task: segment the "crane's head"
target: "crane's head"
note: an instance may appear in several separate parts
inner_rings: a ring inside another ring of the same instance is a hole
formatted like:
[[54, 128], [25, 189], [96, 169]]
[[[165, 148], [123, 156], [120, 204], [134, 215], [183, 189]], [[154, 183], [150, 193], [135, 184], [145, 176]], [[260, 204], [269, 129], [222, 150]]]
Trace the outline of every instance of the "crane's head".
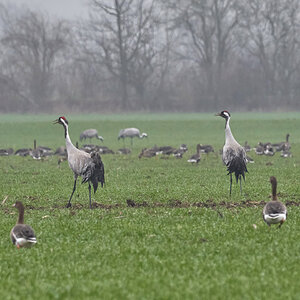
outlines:
[[60, 117], [54, 121], [53, 120], [53, 124], [57, 124], [66, 125], [64, 124], [68, 125], [68, 123], [67, 119], [63, 116], [61, 117]]
[[226, 119], [229, 119], [230, 117], [230, 113], [226, 110], [225, 110], [221, 112], [216, 114], [216, 116], [220, 116]]

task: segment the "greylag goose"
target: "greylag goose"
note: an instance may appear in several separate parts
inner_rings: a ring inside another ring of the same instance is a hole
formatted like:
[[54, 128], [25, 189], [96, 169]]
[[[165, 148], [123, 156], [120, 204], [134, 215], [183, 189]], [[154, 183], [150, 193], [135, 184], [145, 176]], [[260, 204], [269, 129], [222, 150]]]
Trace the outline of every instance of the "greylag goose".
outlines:
[[197, 148], [197, 153], [191, 156], [187, 161], [187, 162], [192, 163], [199, 163], [201, 159], [201, 154], [200, 156], [201, 148], [200, 144], [197, 144], [196, 150]]
[[278, 201], [276, 192], [277, 186], [277, 182], [276, 178], [273, 176], [269, 178], [272, 186], [272, 200], [270, 201], [264, 206], [263, 211], [263, 218], [264, 220], [267, 224], [269, 226], [272, 224], [276, 224], [280, 223], [278, 228], [280, 228], [285, 221], [287, 217], [287, 211], [286, 207], [282, 202]]
[[30, 225], [24, 224], [24, 206], [21, 201], [16, 201], [16, 202], [13, 206], [18, 209], [19, 213], [18, 219], [16, 224], [12, 229], [10, 233], [10, 236], [13, 244], [17, 246], [17, 248], [24, 247], [30, 247], [34, 245], [37, 241], [33, 230]]

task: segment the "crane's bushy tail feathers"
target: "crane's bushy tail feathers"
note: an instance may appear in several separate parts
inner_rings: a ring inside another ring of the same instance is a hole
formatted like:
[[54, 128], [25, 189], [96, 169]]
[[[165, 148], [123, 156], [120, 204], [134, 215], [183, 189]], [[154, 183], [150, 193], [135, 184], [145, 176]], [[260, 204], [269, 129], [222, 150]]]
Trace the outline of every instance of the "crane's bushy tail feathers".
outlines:
[[228, 175], [232, 173], [235, 173], [236, 182], [238, 182], [238, 179], [240, 178], [240, 174], [243, 178], [245, 182], [245, 172], [248, 172], [246, 165], [246, 163], [244, 159], [238, 156], [237, 156], [233, 158], [227, 166]]
[[83, 173], [82, 176], [82, 183], [85, 183], [90, 180], [92, 182], [94, 190], [94, 194], [97, 190], [98, 186], [98, 181], [99, 183], [100, 181], [102, 188], [105, 182], [104, 171], [104, 166], [100, 156], [98, 152], [92, 152], [91, 154], [92, 162], [86, 169]]

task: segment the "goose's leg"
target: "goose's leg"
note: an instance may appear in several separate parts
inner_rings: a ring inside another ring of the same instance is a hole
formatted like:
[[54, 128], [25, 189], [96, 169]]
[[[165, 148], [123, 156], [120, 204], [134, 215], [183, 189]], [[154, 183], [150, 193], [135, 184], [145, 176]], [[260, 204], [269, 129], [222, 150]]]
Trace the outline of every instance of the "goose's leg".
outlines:
[[90, 182], [88, 182], [89, 186], [88, 184], [89, 194], [89, 204], [90, 210], [92, 208], [91, 205], [91, 187]]
[[66, 207], [68, 208], [71, 207], [71, 200], [74, 193], [76, 189], [76, 186], [77, 176], [74, 176], [74, 183], [73, 190], [69, 199], [68, 203]]

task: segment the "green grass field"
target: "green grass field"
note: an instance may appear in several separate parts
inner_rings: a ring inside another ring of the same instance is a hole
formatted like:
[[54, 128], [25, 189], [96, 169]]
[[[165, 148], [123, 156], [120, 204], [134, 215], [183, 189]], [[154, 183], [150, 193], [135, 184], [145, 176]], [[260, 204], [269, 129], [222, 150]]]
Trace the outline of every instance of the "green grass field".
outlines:
[[[249, 165], [241, 196], [238, 185], [234, 184], [231, 200], [229, 196], [229, 179], [219, 153], [224, 143], [224, 120], [211, 114], [67, 115], [71, 138], [74, 144], [78, 140], [80, 132], [88, 128], [96, 128], [104, 138], [103, 144], [114, 150], [124, 147], [123, 141], [117, 141], [119, 129], [126, 127], [137, 127], [148, 134], [148, 139], [134, 140], [133, 148], [127, 140], [124, 145], [132, 149], [132, 154], [125, 156], [116, 154], [101, 155], [106, 171], [106, 186], [98, 189], [92, 200], [96, 208], [88, 210], [88, 185], [78, 185], [72, 201], [72, 209], [64, 209], [73, 187], [73, 175], [66, 161], [58, 167], [58, 159], [55, 155], [40, 162], [29, 157], [0, 157], [0, 206], [1, 210], [0, 227], [0, 299], [260, 299], [273, 298], [300, 299], [300, 289], [298, 281], [300, 273], [300, 224], [299, 220], [300, 186], [300, 113], [249, 114], [243, 113], [232, 113], [231, 128], [236, 139], [243, 145], [246, 139], [252, 147], [260, 141], [280, 142], [284, 140], [286, 133], [290, 133], [293, 157], [284, 160], [277, 152], [273, 157], [257, 156], [252, 150], [249, 154], [256, 162]], [[64, 144], [64, 132], [61, 126], [51, 124], [59, 116], [43, 115], [28, 116], [2, 115], [0, 119], [0, 148], [11, 147], [15, 150], [26, 147], [33, 147], [33, 139], [40, 145], [55, 148]], [[276, 227], [269, 228], [262, 220], [262, 201], [269, 201], [271, 189], [269, 181], [270, 176], [277, 176], [279, 199], [288, 205], [288, 220], [279, 231]], [[17, 214], [12, 205], [18, 199], [26, 205], [25, 221], [35, 229], [39, 244], [30, 249], [18, 249], [10, 242], [9, 233], [16, 221]], [[189, 148], [183, 159], [137, 158], [143, 147], [170, 145], [177, 147], [184, 142]], [[197, 143], [212, 144], [216, 153], [203, 156], [198, 166], [187, 164], [188, 157], [195, 152]], [[135, 201], [136, 207], [128, 207], [127, 200]]]

